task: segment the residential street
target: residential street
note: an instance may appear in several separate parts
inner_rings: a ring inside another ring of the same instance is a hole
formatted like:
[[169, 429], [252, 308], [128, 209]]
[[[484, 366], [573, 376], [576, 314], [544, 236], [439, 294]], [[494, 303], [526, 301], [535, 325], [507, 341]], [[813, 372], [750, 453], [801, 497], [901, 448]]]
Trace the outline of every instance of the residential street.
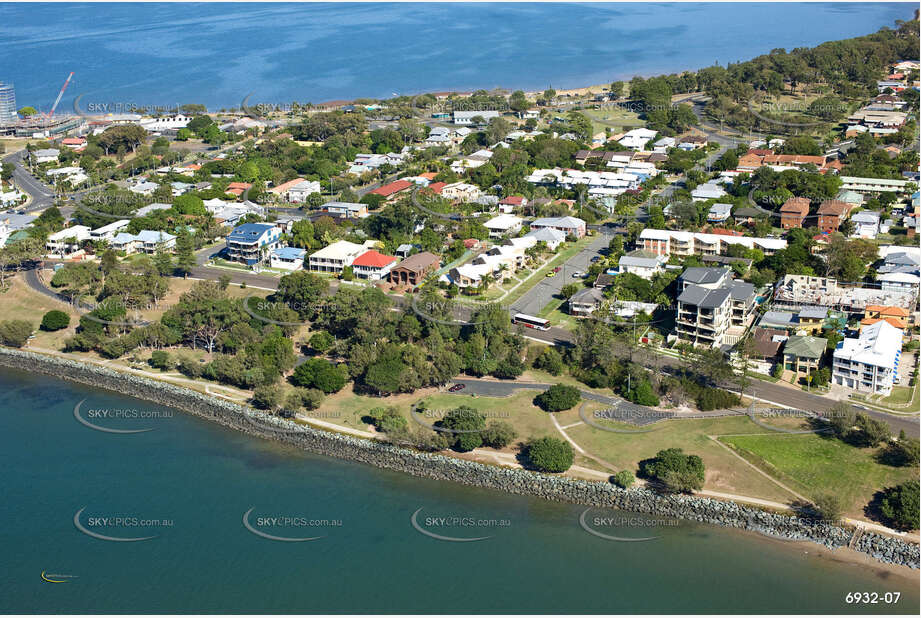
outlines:
[[576, 272], [586, 272], [590, 266], [592, 257], [600, 255], [599, 251], [607, 247], [612, 236], [599, 230], [590, 244], [563, 264], [560, 271], [553, 277], [544, 277], [516, 301], [512, 303], [512, 313], [522, 313], [535, 316], [550, 302], [554, 300], [554, 296], [559, 295], [563, 286], [569, 283], [582, 281], [571, 276]]

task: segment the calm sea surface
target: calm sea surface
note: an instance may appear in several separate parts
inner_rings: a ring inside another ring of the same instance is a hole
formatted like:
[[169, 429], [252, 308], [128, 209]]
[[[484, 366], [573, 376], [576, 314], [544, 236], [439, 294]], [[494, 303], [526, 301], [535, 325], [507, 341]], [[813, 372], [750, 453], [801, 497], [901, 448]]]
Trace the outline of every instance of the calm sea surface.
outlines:
[[[612, 526], [595, 518], [630, 516], [610, 511], [591, 511], [585, 520], [591, 529], [622, 538], [658, 538], [643, 542], [618, 542], [591, 535], [578, 524], [582, 508], [426, 480], [299, 452], [148, 403], [56, 380], [3, 369], [0, 373], [0, 456], [4, 484], [0, 501], [0, 613], [188, 613], [531, 612], [747, 612], [846, 613], [858, 610], [917, 614], [918, 586], [868, 568], [816, 557], [814, 549], [720, 528], [644, 518]], [[899, 604], [856, 608], [843, 602], [848, 591], [902, 592]], [[80, 416], [105, 428], [153, 428], [147, 433], [115, 434], [92, 430], [74, 419], [74, 406], [81, 401]], [[256, 532], [290, 538], [321, 538], [302, 542], [271, 541], [245, 528], [242, 517], [252, 509], [248, 522]], [[455, 538], [490, 537], [476, 542], [441, 541], [416, 530], [410, 520], [418, 510], [417, 523], [424, 532]], [[89, 533], [115, 538], [155, 538], [133, 542], [102, 540]], [[101, 410], [130, 418], [101, 419]], [[452, 526], [434, 518], [459, 518]]]
[[532, 89], [573, 87], [744, 60], [778, 47], [790, 49], [870, 33], [899, 19], [910, 19], [918, 3], [808, 3], [416, 4], [232, 4], [156, 3], [35, 4], [0, 3], [0, 81], [15, 83], [18, 103], [48, 111], [69, 72], [76, 73], [59, 109], [72, 111], [74, 98], [83, 93], [80, 106], [109, 104], [114, 112], [129, 107], [165, 107], [192, 101], [214, 108], [237, 105], [251, 92], [253, 103], [315, 102], [360, 96], [381, 97], [438, 90], [504, 87]]

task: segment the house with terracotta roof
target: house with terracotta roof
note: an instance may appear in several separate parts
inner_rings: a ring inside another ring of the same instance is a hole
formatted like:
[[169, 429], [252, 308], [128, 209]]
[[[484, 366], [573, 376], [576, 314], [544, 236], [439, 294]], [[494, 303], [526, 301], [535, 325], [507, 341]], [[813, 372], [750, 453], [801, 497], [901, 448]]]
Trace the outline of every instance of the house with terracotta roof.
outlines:
[[809, 211], [810, 202], [808, 198], [800, 197], [794, 197], [787, 200], [782, 206], [780, 210], [781, 220], [782, 229], [801, 228]]
[[527, 199], [522, 196], [507, 196], [498, 202], [499, 211], [506, 214], [510, 214], [517, 208], [521, 208], [527, 205]]
[[824, 232], [831, 233], [837, 231], [848, 215], [851, 209], [851, 205], [841, 200], [832, 199], [823, 201], [820, 205], [817, 212], [818, 218], [818, 227]]
[[868, 305], [865, 309], [865, 315], [861, 323], [863, 325], [871, 324], [881, 320], [887, 321], [897, 328], [904, 329], [908, 324], [910, 316], [910, 312], [902, 307], [895, 306], [873, 305]]
[[231, 194], [239, 197], [247, 190], [253, 185], [251, 183], [235, 182], [231, 182], [225, 191], [225, 193]]
[[374, 281], [382, 280], [387, 278], [393, 266], [397, 264], [398, 260], [396, 257], [383, 254], [373, 249], [367, 251], [355, 258], [351, 265], [356, 277]]
[[401, 193], [411, 188], [414, 184], [409, 181], [401, 179], [382, 186], [369, 192], [370, 194], [379, 195], [385, 198], [385, 202], [389, 203], [399, 198]]

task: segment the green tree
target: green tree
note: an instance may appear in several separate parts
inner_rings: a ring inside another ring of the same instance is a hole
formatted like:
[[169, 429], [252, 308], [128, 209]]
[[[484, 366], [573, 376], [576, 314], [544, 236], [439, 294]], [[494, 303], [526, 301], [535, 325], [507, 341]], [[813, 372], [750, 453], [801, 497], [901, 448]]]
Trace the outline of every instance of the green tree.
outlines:
[[670, 491], [683, 492], [689, 492], [702, 489], [705, 476], [704, 466], [700, 457], [696, 455], [685, 455], [681, 448], [669, 448], [658, 452], [654, 459], [643, 462], [642, 471], [648, 477], [658, 480]]
[[527, 446], [527, 456], [530, 463], [533, 467], [541, 471], [559, 473], [564, 472], [572, 466], [574, 459], [574, 453], [570, 444], [560, 439], [551, 437], [542, 437], [530, 441]]
[[47, 331], [56, 331], [67, 327], [70, 322], [70, 316], [66, 313], [59, 310], [51, 310], [44, 314], [41, 324], [41, 329]]
[[893, 527], [903, 530], [915, 530], [919, 528], [919, 492], [921, 488], [918, 480], [911, 480], [894, 487], [886, 488], [882, 493], [880, 500], [880, 511]]
[[317, 388], [327, 394], [338, 392], [345, 386], [346, 378], [342, 370], [329, 361], [321, 358], [312, 358], [295, 368], [291, 380], [296, 386]]
[[483, 433], [483, 443], [487, 446], [495, 448], [503, 448], [509, 445], [516, 439], [518, 434], [512, 425], [503, 421], [488, 423], [487, 429]]
[[476, 409], [466, 406], [460, 407], [450, 410], [438, 424], [442, 428], [449, 430], [454, 440], [453, 447], [460, 452], [468, 452], [483, 444], [483, 432], [486, 428], [485, 417]]
[[557, 349], [553, 346], [549, 346], [542, 351], [535, 360], [534, 365], [537, 368], [546, 371], [552, 375], [556, 376], [562, 373], [564, 366], [562, 357]]
[[0, 344], [12, 347], [20, 348], [25, 345], [34, 330], [33, 325], [24, 320], [6, 320], [0, 322]]
[[635, 481], [635, 476], [630, 470], [623, 470], [616, 473], [612, 478], [614, 484], [624, 489], [628, 489]]
[[186, 228], [182, 228], [177, 237], [175, 245], [176, 251], [176, 269], [182, 276], [188, 276], [196, 265], [194, 250], [194, 239], [190, 231]]
[[554, 384], [545, 391], [537, 396], [534, 401], [536, 405], [549, 412], [555, 412], [570, 409], [576, 405], [581, 399], [581, 395], [578, 389], [572, 386], [561, 384]]

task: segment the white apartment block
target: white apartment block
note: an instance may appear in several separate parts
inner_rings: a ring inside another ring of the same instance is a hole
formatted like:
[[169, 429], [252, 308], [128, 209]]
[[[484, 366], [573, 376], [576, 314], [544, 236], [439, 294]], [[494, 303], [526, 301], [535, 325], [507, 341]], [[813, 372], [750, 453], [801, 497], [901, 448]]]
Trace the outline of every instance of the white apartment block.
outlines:
[[321, 272], [339, 273], [347, 266], [351, 266], [355, 259], [368, 250], [365, 246], [342, 240], [331, 244], [309, 256], [308, 261], [308, 267], [310, 271]]
[[787, 246], [787, 241], [782, 239], [748, 237], [645, 228], [640, 234], [637, 241], [637, 247], [659, 255], [669, 256], [673, 255], [688, 256], [697, 254], [704, 255], [722, 255], [726, 253], [730, 245], [741, 245], [749, 249], [759, 249], [766, 255], [772, 255]]
[[883, 320], [870, 325], [863, 327], [858, 338], [845, 338], [834, 352], [833, 360], [832, 382], [856, 391], [889, 396], [894, 383], [898, 382], [898, 371], [902, 346], [902, 331]]

